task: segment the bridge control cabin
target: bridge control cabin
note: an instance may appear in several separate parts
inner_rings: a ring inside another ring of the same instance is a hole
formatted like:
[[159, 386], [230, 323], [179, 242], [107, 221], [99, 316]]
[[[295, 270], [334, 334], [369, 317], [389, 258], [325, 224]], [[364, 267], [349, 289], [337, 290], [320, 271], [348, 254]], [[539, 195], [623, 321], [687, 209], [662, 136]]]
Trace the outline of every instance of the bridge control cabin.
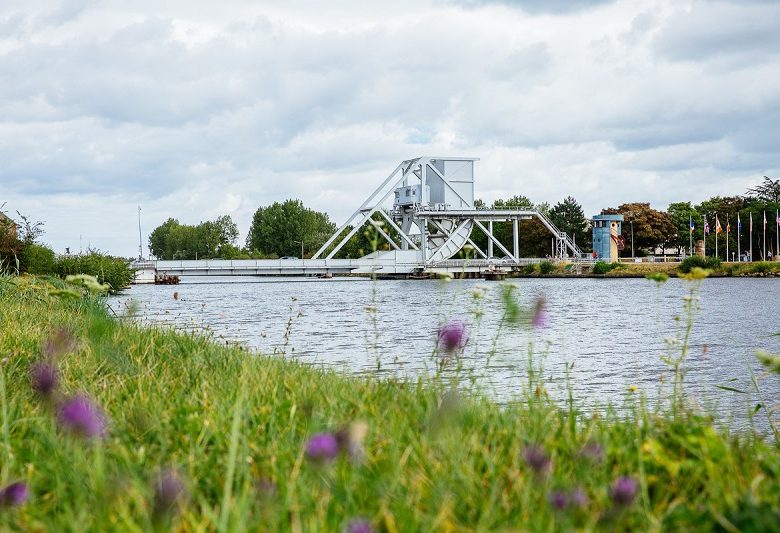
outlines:
[[622, 224], [624, 220], [624, 215], [596, 215], [591, 219], [593, 235], [593, 249], [595, 258], [600, 261], [611, 262], [616, 262], [619, 256], [619, 252], [622, 248]]

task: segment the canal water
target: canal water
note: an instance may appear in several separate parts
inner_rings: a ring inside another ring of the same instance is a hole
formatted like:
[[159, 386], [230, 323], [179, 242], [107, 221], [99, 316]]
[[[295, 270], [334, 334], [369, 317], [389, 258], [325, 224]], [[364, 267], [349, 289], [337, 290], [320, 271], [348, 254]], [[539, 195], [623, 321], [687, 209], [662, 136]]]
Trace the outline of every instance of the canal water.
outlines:
[[[515, 293], [523, 309], [531, 309], [535, 302], [544, 298], [547, 317], [545, 328], [535, 328], [527, 323], [500, 326], [505, 309], [501, 296], [501, 284], [477, 280], [429, 281], [413, 280], [379, 281], [351, 278], [321, 280], [306, 278], [184, 278], [179, 286], [134, 286], [109, 302], [118, 314], [132, 309], [138, 320], [189, 330], [206, 331], [220, 342], [239, 343], [265, 353], [273, 353], [358, 374], [367, 373], [406, 377], [433, 372], [438, 360], [434, 352], [437, 326], [447, 319], [460, 319], [469, 324], [471, 334], [462, 359], [465, 375], [476, 377], [479, 386], [500, 401], [512, 400], [527, 380], [530, 353], [536, 365], [542, 364], [548, 391], [562, 401], [569, 387], [578, 401], [587, 406], [623, 403], [634, 387], [652, 399], [665, 394], [673, 375], [662, 357], [680, 354], [673, 340], [681, 338], [687, 321], [683, 307], [691, 285], [675, 278], [662, 285], [643, 279], [517, 279]], [[753, 357], [757, 348], [780, 354], [780, 325], [780, 281], [767, 279], [725, 278], [703, 280], [698, 291], [685, 383], [688, 394], [726, 420], [745, 422], [747, 412], [758, 404], [780, 403], [780, 378], [765, 373]], [[755, 391], [753, 376], [758, 382], [760, 394]]]

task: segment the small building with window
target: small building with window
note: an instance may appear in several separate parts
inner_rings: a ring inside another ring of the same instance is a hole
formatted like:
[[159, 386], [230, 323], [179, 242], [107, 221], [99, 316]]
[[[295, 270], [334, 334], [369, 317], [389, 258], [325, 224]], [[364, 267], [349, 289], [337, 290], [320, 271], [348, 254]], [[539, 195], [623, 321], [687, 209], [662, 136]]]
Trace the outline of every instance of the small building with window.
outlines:
[[622, 223], [624, 220], [624, 215], [597, 215], [591, 218], [593, 237], [593, 248], [594, 258], [600, 261], [611, 262], [617, 261], [619, 256], [619, 251], [623, 248], [622, 233]]

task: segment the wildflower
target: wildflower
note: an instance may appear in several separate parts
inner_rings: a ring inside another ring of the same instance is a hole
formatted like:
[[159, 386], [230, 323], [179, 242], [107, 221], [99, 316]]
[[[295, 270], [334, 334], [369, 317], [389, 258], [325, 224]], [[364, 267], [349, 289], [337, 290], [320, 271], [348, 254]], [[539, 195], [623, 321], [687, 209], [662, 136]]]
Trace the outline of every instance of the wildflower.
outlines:
[[568, 499], [566, 494], [562, 491], [554, 491], [549, 494], [548, 499], [550, 503], [555, 509], [559, 510], [563, 510], [568, 504]]
[[154, 486], [154, 508], [156, 514], [161, 514], [169, 512], [182, 498], [184, 494], [184, 484], [174, 470], [169, 468], [162, 471], [156, 480]]
[[33, 365], [30, 370], [31, 387], [40, 395], [47, 398], [51, 396], [58, 384], [58, 377], [56, 367], [52, 364], [41, 361]]
[[541, 446], [532, 445], [525, 448], [524, 453], [524, 458], [527, 465], [537, 473], [546, 473], [551, 467], [551, 461], [547, 453]]
[[25, 503], [29, 496], [28, 486], [22, 482], [15, 482], [0, 490], [0, 506], [5, 507], [12, 507], [21, 505]]
[[352, 519], [347, 525], [345, 529], [345, 533], [375, 533], [376, 531], [368, 520], [359, 518], [357, 519]]
[[306, 446], [305, 455], [311, 460], [317, 462], [333, 461], [338, 455], [340, 450], [338, 441], [335, 435], [328, 433], [319, 433], [310, 438]]
[[610, 490], [610, 496], [615, 504], [621, 506], [628, 506], [632, 504], [635, 498], [639, 488], [638, 483], [634, 477], [620, 477], [615, 481]]
[[452, 320], [439, 327], [438, 334], [438, 344], [448, 353], [452, 353], [463, 348], [468, 340], [468, 332], [465, 322], [458, 320]]
[[631, 384], [628, 388], [629, 392], [634, 393], [635, 393], [638, 391], [638, 387], [635, 385]]
[[533, 326], [538, 329], [545, 328], [549, 325], [549, 318], [548, 314], [546, 310], [546, 302], [543, 297], [539, 297], [535, 302], [534, 309], [531, 322]]
[[580, 456], [590, 460], [595, 463], [599, 463], [603, 461], [604, 457], [604, 452], [602, 447], [596, 442], [591, 441], [584, 445], [580, 452]]
[[106, 432], [106, 419], [101, 409], [86, 396], [82, 395], [78, 395], [69, 399], [63, 403], [59, 410], [58, 419], [61, 425], [66, 429], [84, 438], [94, 438], [103, 437]]
[[570, 492], [569, 501], [572, 506], [579, 507], [585, 507], [588, 503], [588, 498], [583, 489], [577, 487]]

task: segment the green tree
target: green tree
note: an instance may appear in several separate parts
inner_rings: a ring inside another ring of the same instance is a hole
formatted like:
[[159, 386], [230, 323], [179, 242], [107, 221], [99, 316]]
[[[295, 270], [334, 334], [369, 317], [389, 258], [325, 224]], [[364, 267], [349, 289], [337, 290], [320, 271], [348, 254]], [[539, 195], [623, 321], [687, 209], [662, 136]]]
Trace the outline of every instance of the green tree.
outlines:
[[307, 256], [313, 254], [327, 239], [336, 229], [335, 225], [329, 221], [327, 214], [319, 212], [306, 208], [300, 200], [289, 199], [282, 203], [276, 202], [269, 206], [258, 208], [254, 215], [246, 241], [247, 249], [256, 249], [266, 254], [275, 254], [279, 256], [299, 256], [301, 252], [301, 240]]
[[780, 204], [780, 179], [773, 180], [765, 175], [762, 183], [752, 188], [748, 189], [747, 193], [750, 197], [763, 202], [776, 204]]
[[703, 232], [700, 213], [692, 206], [690, 202], [677, 202], [669, 205], [667, 212], [671, 221], [675, 228], [675, 232], [668, 244], [678, 247], [678, 253], [689, 248], [691, 239], [690, 222], [693, 221], [694, 227], [693, 241], [700, 239]]
[[152, 231], [149, 237], [149, 247], [153, 255], [161, 259], [183, 259], [214, 258], [222, 256], [222, 252], [233, 255], [235, 251], [229, 246], [233, 246], [238, 236], [238, 229], [230, 216], [219, 216], [215, 221], [202, 222], [195, 226], [182, 224], [176, 219], [170, 218]]
[[622, 214], [625, 218], [623, 225], [623, 233], [626, 245], [622, 255], [631, 256], [631, 226], [633, 226], [634, 247], [637, 255], [647, 252], [651, 253], [668, 243], [673, 241], [676, 234], [676, 227], [668, 214], [651, 208], [649, 203], [625, 203], [616, 208], [609, 208], [602, 210], [602, 214]]
[[573, 197], [569, 196], [562, 201], [557, 203], [549, 212], [549, 217], [558, 229], [565, 232], [576, 241], [577, 245], [582, 249], [590, 249], [592, 237], [589, 231], [589, 226], [588, 221], [581, 206]]

